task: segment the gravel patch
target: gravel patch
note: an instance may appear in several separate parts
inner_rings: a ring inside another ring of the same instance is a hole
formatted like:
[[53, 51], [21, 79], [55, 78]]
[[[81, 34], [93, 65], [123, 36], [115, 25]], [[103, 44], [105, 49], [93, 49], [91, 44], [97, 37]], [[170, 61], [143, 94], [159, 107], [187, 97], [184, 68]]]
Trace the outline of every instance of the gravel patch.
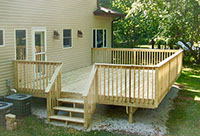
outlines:
[[[143, 136], [147, 136], [145, 135], [152, 136], [158, 135], [160, 136], [165, 135], [167, 132], [166, 122], [168, 119], [168, 113], [172, 108], [173, 110], [173, 100], [178, 94], [179, 89], [177, 86], [173, 86], [168, 94], [162, 102], [157, 109], [138, 109], [134, 114], [134, 123], [129, 125], [128, 120], [128, 116], [126, 113], [126, 108], [124, 107], [119, 106], [115, 106], [97, 105], [97, 107], [94, 115], [93, 116], [90, 126], [86, 131], [97, 130], [105, 130], [111, 132], [125, 133], [129, 135], [129, 134], [133, 134]], [[33, 99], [32, 113], [40, 118], [46, 119], [46, 108], [45, 99]], [[81, 125], [74, 124], [70, 124], [67, 126], [63, 123], [52, 122], [51, 124], [59, 126], [64, 126], [80, 130], [83, 130], [83, 126]]]

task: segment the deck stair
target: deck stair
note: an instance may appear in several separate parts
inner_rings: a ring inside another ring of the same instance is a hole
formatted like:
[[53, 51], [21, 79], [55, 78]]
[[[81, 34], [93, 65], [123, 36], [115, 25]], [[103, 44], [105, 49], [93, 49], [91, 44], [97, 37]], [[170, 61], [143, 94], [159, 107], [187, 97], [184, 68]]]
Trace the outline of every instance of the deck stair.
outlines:
[[[53, 107], [53, 116], [52, 114], [49, 118], [49, 121], [59, 121], [67, 123], [65, 124], [71, 123], [75, 123], [84, 124], [84, 100], [77, 98], [60, 98], [56, 101], [58, 102], [58, 106]], [[65, 115], [67, 114], [61, 115], [59, 114], [60, 110], [61, 111], [69, 114]]]

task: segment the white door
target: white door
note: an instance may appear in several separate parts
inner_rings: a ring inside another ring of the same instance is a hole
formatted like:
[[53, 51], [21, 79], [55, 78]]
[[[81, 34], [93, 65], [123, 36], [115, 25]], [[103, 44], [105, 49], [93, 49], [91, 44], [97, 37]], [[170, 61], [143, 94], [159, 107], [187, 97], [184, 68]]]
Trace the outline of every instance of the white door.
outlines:
[[34, 28], [32, 29], [33, 31], [33, 60], [36, 61], [45, 61], [47, 60], [46, 55], [46, 29], [44, 28]]

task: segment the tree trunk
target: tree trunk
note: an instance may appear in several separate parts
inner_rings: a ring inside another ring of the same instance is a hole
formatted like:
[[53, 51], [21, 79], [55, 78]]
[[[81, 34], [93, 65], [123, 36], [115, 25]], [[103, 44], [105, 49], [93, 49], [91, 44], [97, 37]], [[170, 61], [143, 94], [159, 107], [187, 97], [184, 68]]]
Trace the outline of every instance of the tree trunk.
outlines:
[[161, 49], [161, 45], [159, 43], [158, 45], [158, 49]]
[[153, 38], [151, 41], [152, 47], [153, 50], [154, 48], [155, 42]]

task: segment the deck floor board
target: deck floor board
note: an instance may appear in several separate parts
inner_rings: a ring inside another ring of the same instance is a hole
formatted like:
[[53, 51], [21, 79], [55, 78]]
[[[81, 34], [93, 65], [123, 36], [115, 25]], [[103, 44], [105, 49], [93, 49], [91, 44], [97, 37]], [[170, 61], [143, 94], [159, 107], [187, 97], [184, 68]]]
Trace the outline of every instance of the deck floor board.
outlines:
[[[85, 67], [69, 72], [63, 73], [62, 78], [62, 91], [65, 92], [76, 93], [83, 94], [85, 90], [92, 67], [92, 64], [91, 66]], [[138, 83], [139, 76], [139, 72], [136, 68], [135, 74], [136, 73], [135, 79], [136, 78], [135, 90], [133, 90], [131, 90], [131, 96], [129, 96], [129, 84], [130, 86], [129, 80], [129, 76], [127, 76], [126, 97], [138, 98], [143, 99], [153, 99], [155, 98], [155, 77], [153, 77], [154, 81], [153, 79], [152, 81], [152, 74], [155, 75], [155, 71], [154, 70], [150, 70], [149, 73], [149, 89], [147, 89], [147, 77], [148, 71], [144, 69], [144, 73], [142, 69], [140, 72], [140, 83]], [[122, 85], [122, 93], [121, 95], [120, 81], [121, 73], [120, 68], [118, 72], [119, 82], [118, 91], [116, 94], [116, 68], [113, 72], [114, 84], [113, 86], [114, 88], [112, 93], [112, 73], [110, 68], [109, 84], [109, 86], [108, 88], [108, 70], [106, 70], [106, 83], [105, 96], [111, 96], [113, 92], [113, 94], [114, 98], [116, 96], [120, 96], [125, 97], [125, 71], [122, 72], [123, 77], [122, 80], [123, 84]], [[104, 94], [104, 80], [103, 82], [104, 77], [103, 72], [104, 72], [102, 68], [101, 75], [101, 83], [102, 85], [100, 91], [101, 96], [105, 95]], [[131, 81], [131, 86], [134, 86], [134, 70], [131, 70], [131, 76], [132, 74]], [[143, 73], [145, 74], [144, 78], [144, 82], [145, 84], [143, 85]], [[138, 87], [138, 84], [140, 84], [140, 87]], [[143, 89], [143, 86], [144, 86], [145, 89]], [[135, 91], [135, 95], [134, 97], [134, 92]], [[147, 92], [147, 91], [149, 91], [148, 95]], [[110, 89], [108, 92], [109, 87], [110, 88]], [[127, 73], [129, 72], [128, 70]], [[154, 85], [153, 87], [151, 86]]]

